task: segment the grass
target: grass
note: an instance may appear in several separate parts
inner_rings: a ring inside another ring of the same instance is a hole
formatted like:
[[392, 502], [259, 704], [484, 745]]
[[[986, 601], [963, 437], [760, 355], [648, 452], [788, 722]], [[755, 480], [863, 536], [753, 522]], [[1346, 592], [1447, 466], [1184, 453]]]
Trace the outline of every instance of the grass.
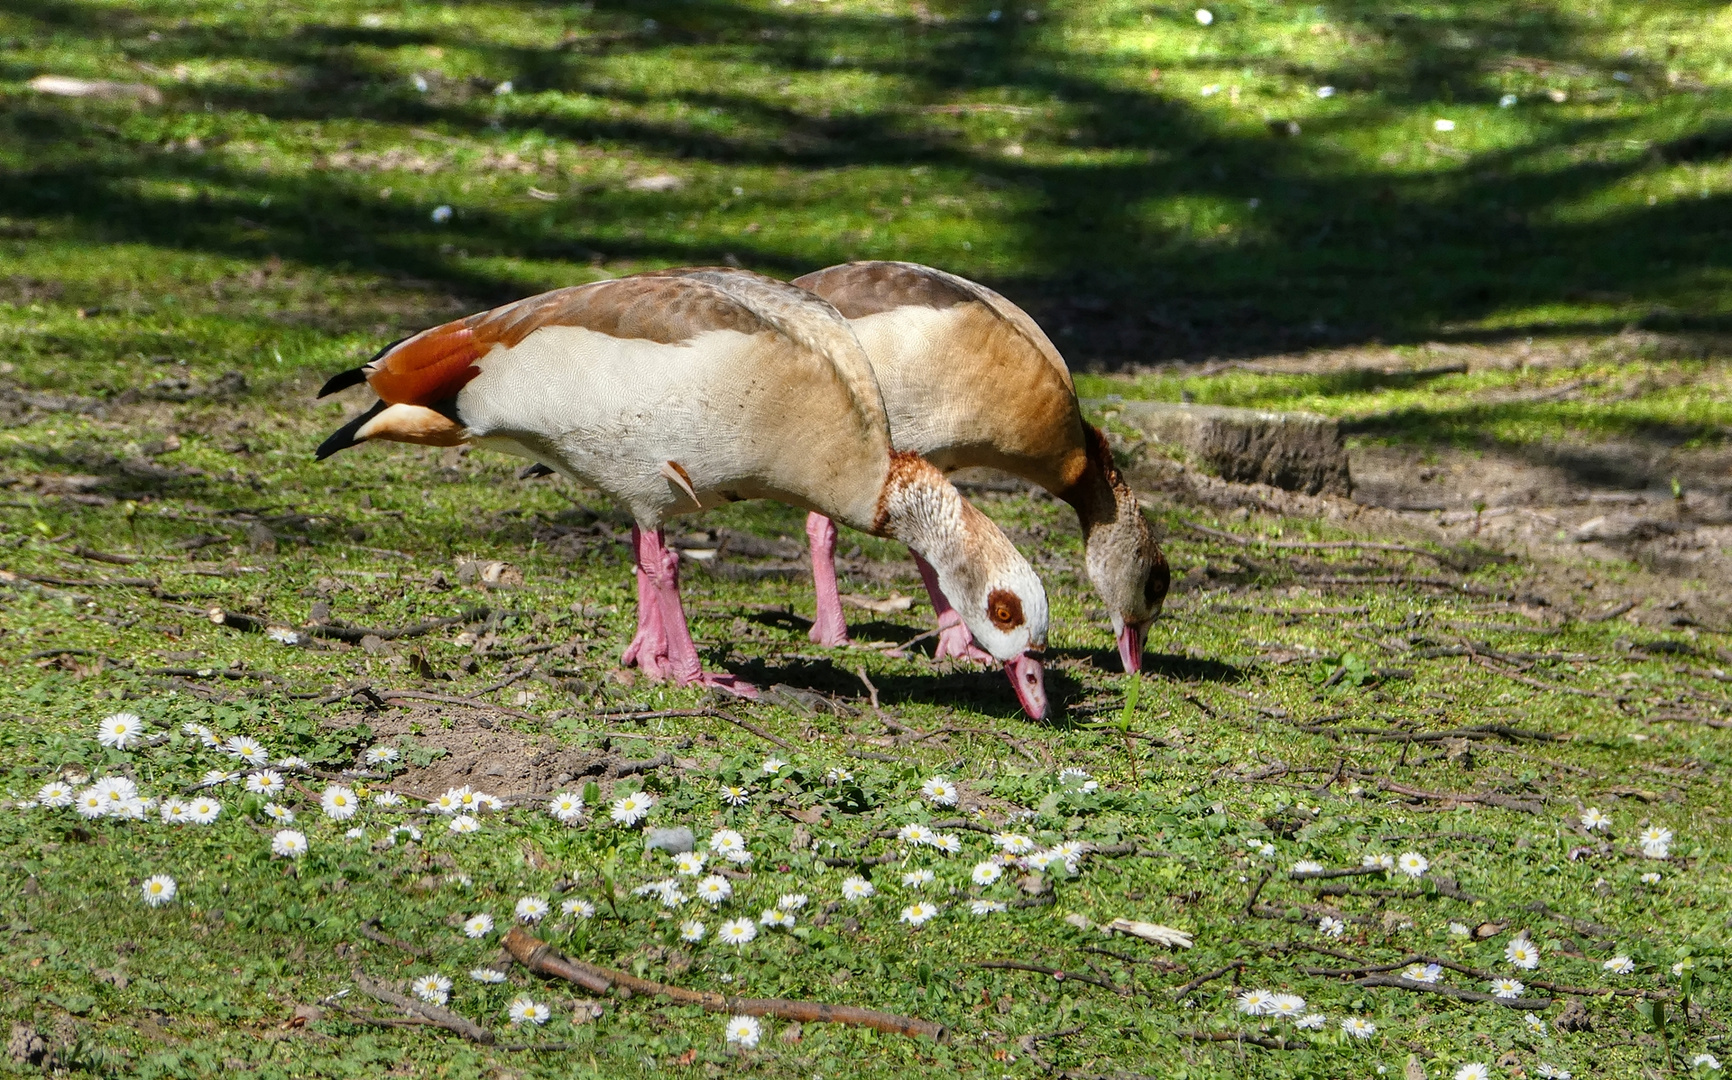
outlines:
[[[1203, 28], [1188, 5], [787, 4], [123, 5], [29, 0], [0, 16], [0, 516], [0, 656], [0, 1017], [39, 1033], [51, 1065], [75, 1075], [1049, 1075], [1340, 1077], [1505, 1061], [1493, 1074], [1708, 1075], [1691, 1057], [1724, 1047], [1728, 742], [1725, 686], [1726, 634], [1592, 622], [1459, 591], [1321, 584], [1318, 576], [1441, 575], [1431, 561], [1338, 549], [1277, 560], [1183, 530], [1180, 523], [1339, 540], [1333, 525], [1163, 508], [1174, 568], [1208, 570], [1157, 625], [1133, 708], [1062, 506], [1020, 494], [978, 496], [1039, 566], [1053, 602], [1052, 723], [1028, 724], [1000, 675], [806, 642], [807, 584], [780, 559], [687, 563], [687, 596], [707, 662], [792, 691], [730, 712], [794, 746], [792, 752], [718, 716], [611, 721], [602, 713], [710, 707], [700, 694], [621, 681], [632, 599], [618, 510], [493, 457], [375, 446], [314, 465], [308, 453], [348, 404], [310, 401], [318, 382], [406, 330], [532, 290], [667, 264], [726, 261], [789, 275], [849, 257], [917, 258], [990, 281], [1036, 312], [1080, 371], [1083, 392], [1313, 409], [1346, 418], [1362, 441], [1470, 445], [1593, 437], [1720, 446], [1728, 426], [1724, 331], [1726, 19], [1697, 3], [1229, 5]], [[17, 806], [57, 772], [126, 773], [165, 796], [220, 761], [178, 731], [190, 721], [340, 770], [375, 742], [401, 746], [406, 764], [368, 785], [442, 789], [470, 753], [540, 773], [469, 780], [499, 792], [552, 784], [559, 756], [603, 812], [567, 829], [530, 804], [483, 818], [483, 832], [373, 848], [400, 815], [363, 811], [364, 843], [317, 811], [318, 778], [290, 792], [313, 848], [298, 864], [272, 858], [258, 803], [229, 788], [212, 827], [117, 822]], [[867, 1005], [947, 1023], [946, 1047], [816, 1023], [731, 1053], [716, 1015], [636, 997], [581, 1023], [580, 993], [515, 971], [503, 987], [466, 980], [498, 951], [452, 925], [559, 887], [599, 904], [595, 920], [552, 918], [537, 931], [563, 951], [686, 987]], [[889, 827], [955, 816], [918, 795], [930, 776], [948, 775], [995, 821], [1026, 807], [1030, 834], [1154, 852], [1088, 859], [1041, 894], [968, 882], [986, 836], [958, 829], [963, 854], [909, 859], [937, 871], [938, 920], [909, 929], [899, 862], [874, 868], [877, 899], [815, 919], [844, 876], [813, 861]], [[605, 802], [641, 785], [659, 799], [652, 823], [740, 827], [758, 858], [727, 913], [753, 914], [788, 890], [813, 898], [797, 927], [736, 949], [687, 945], [636, 886], [672, 871], [605, 818]], [[1517, 1011], [1353, 983], [1303, 970], [1425, 954], [1504, 973], [1503, 947], [1525, 928], [1546, 953], [1528, 982], [1666, 990], [1665, 1004], [1585, 996], [1594, 1032], [1533, 1034]], [[1421, 342], [1497, 347], [1597, 338], [1635, 324], [1664, 350], [1604, 348], [1571, 367], [1442, 375], [1117, 373], [1161, 360], [1328, 346], [1388, 348], [1422, 368]], [[367, 1027], [337, 1009], [357, 967], [380, 979], [446, 972], [458, 1011], [498, 1031], [520, 991], [554, 1007], [540, 1038], [576, 1049], [507, 1053], [421, 1029]], [[397, 628], [485, 603], [499, 616], [390, 644], [293, 647], [211, 623], [211, 607], [301, 627], [320, 603], [348, 626]], [[1296, 1050], [1199, 1041], [1185, 1032], [1257, 1033], [1232, 996], [1251, 986], [1293, 990], [1330, 1018]], [[1429, 880], [1345, 878], [1345, 897], [1284, 875], [1300, 859], [1341, 867], [1412, 849], [1431, 859]], [[849, 589], [916, 594], [916, 575], [891, 545], [854, 536]], [[42, 96], [25, 85], [43, 72], [150, 84], [162, 104]], [[1195, 934], [1186, 952], [1083, 929], [1066, 918], [1154, 920]], [[799, 538], [799, 514], [740, 505], [691, 526]], [[97, 745], [95, 723], [116, 708], [140, 712], [167, 740], [127, 752]], [[488, 707], [325, 698], [361, 685], [481, 698]], [[855, 621], [866, 641], [916, 638], [928, 610]], [[1520, 593], [1528, 567], [1488, 565], [1461, 580], [1477, 590]], [[511, 562], [524, 584], [488, 590], [458, 569], [470, 559]], [[1087, 973], [1131, 992], [978, 964], [1006, 958]], [[1401, 742], [1491, 722], [1548, 736]], [[665, 753], [671, 764], [617, 779], [582, 765]], [[1649, 824], [1674, 830], [1670, 860], [1642, 859], [1633, 838]], [[176, 902], [147, 910], [137, 882], [159, 872], [178, 879]], [[965, 904], [975, 893], [1036, 903], [977, 920]], [[1620, 584], [1630, 567], [1582, 564], [1573, 580]], [[1236, 960], [1246, 965], [1177, 1001], [1173, 989]], [[855, 668], [870, 677], [901, 737], [876, 719]], [[1408, 795], [1378, 786], [1501, 798], [1505, 806]], [[1320, 903], [1349, 918], [1340, 940], [1318, 933]], [[1611, 837], [1578, 827], [1587, 805], [1612, 815]], [[1346, 1016], [1377, 1025], [1362, 1043], [1338, 1034]], [[748, 807], [722, 804], [723, 781], [751, 788]], [[1615, 980], [1600, 965], [1622, 952], [1637, 972]], [[1058, 775], [1074, 765], [1100, 783], [1088, 793]], [[366, 937], [369, 919], [421, 956]]]

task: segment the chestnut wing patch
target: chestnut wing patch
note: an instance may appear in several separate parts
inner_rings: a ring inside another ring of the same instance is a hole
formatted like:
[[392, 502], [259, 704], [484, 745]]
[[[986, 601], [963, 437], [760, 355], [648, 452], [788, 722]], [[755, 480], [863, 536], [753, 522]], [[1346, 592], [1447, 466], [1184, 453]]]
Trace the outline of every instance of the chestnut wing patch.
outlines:
[[861, 261], [823, 269], [793, 280], [794, 285], [815, 293], [832, 304], [845, 318], [856, 319], [878, 313], [911, 306], [945, 309], [980, 299], [965, 287], [961, 280], [928, 267], [910, 263], [887, 261]]
[[987, 599], [987, 610], [989, 619], [999, 630], [1008, 632], [1024, 624], [1025, 618], [1020, 598], [1014, 593], [1003, 588], [992, 590]]

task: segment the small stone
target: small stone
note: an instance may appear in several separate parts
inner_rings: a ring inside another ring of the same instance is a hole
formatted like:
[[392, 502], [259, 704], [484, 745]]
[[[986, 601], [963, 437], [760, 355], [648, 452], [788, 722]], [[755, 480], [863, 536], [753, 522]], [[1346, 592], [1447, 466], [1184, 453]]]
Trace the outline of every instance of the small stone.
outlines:
[[674, 855], [690, 852], [695, 849], [695, 837], [691, 829], [683, 826], [671, 828], [651, 828], [646, 831], [644, 845], [646, 851], [662, 850]]

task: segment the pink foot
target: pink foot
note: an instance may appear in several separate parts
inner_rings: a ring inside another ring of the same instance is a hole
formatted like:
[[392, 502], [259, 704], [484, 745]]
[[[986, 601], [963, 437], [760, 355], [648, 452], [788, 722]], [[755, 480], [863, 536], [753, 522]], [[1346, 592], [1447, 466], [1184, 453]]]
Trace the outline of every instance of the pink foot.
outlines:
[[913, 554], [938, 620], [939, 632], [934, 658], [938, 660], [953, 658], [988, 664], [995, 662], [990, 655], [976, 646], [968, 629], [939, 587], [935, 570], [917, 554]]
[[849, 643], [839, 592], [834, 563], [837, 528], [830, 519], [817, 513], [809, 513], [806, 526], [811, 552], [811, 561], [816, 603], [816, 615], [808, 636], [812, 641], [825, 647], [840, 647]]
[[757, 689], [727, 673], [712, 674], [702, 671], [679, 596], [678, 554], [666, 547], [661, 529], [649, 534], [634, 524], [633, 540], [637, 563], [639, 594], [639, 628], [624, 656], [624, 664], [636, 664], [648, 678], [658, 681], [670, 678], [679, 686], [699, 684], [743, 697], [756, 697]]

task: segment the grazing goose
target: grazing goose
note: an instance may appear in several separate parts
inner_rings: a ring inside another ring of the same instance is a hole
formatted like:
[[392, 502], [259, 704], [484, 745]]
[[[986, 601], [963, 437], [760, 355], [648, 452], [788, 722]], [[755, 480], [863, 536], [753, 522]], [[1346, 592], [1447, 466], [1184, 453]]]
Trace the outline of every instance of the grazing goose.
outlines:
[[1047, 597], [1030, 566], [998, 528], [961, 496], [939, 470], [916, 454], [895, 450], [872, 369], [846, 321], [828, 304], [790, 285], [744, 271], [704, 268], [650, 273], [553, 291], [424, 331], [388, 347], [365, 366], [331, 378], [320, 396], [365, 382], [381, 399], [319, 446], [319, 459], [371, 438], [444, 446], [465, 442], [522, 456], [611, 495], [631, 511], [639, 604], [637, 632], [623, 658], [653, 678], [706, 685], [750, 697], [756, 689], [732, 675], [703, 672], [678, 594], [678, 556], [666, 546], [662, 528], [668, 518], [742, 499], [772, 498], [905, 543], [928, 562], [978, 644], [1006, 667], [1023, 708], [1036, 719], [1047, 712], [1041, 664], [1047, 629]]
[[[965, 467], [990, 466], [1034, 482], [1075, 508], [1084, 535], [1086, 573], [1108, 609], [1125, 671], [1139, 671], [1147, 630], [1161, 609], [1170, 581], [1168, 565], [1132, 492], [1117, 469], [1103, 433], [1083, 420], [1067, 365], [1053, 344], [1024, 311], [989, 288], [942, 271], [912, 263], [871, 261], [832, 266], [797, 279], [793, 283], [825, 298], [849, 320], [875, 371], [896, 447], [920, 454], [947, 473]], [[836, 526], [815, 513], [807, 520], [819, 603], [812, 638], [835, 646], [848, 640], [832, 570]], [[939, 619], [938, 656], [985, 657], [969, 638], [972, 624], [951, 609], [942, 580], [916, 551], [916, 559]]]

